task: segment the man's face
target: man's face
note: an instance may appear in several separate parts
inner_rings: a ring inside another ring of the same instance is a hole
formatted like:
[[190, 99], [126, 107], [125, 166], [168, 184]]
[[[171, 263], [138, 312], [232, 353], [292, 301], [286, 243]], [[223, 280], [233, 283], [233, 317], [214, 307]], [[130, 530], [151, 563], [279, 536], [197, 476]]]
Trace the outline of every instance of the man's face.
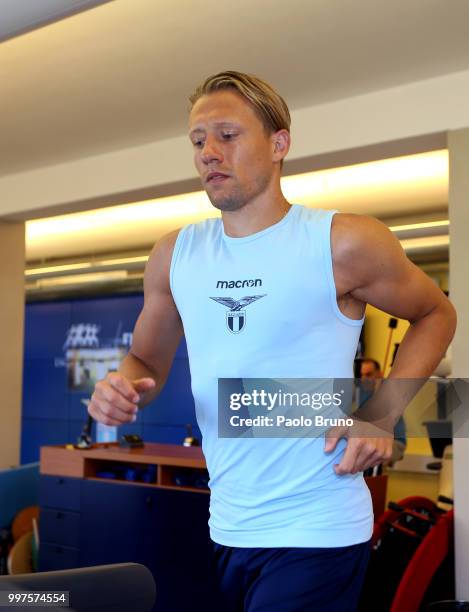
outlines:
[[380, 377], [380, 371], [378, 370], [373, 362], [367, 362], [365, 361], [361, 363], [361, 378], [366, 379], [375, 379]]
[[369, 390], [374, 390], [378, 380], [382, 378], [380, 370], [376, 368], [375, 364], [372, 362], [364, 361], [361, 363], [360, 376], [361, 374], [362, 388]]
[[274, 149], [273, 138], [267, 135], [262, 123], [250, 105], [238, 94], [231, 91], [223, 90], [203, 96], [195, 103], [190, 114], [189, 127], [189, 134], [194, 150], [194, 161], [205, 189], [212, 204], [221, 211], [233, 211], [239, 209], [266, 190], [273, 176], [274, 166], [272, 155]]

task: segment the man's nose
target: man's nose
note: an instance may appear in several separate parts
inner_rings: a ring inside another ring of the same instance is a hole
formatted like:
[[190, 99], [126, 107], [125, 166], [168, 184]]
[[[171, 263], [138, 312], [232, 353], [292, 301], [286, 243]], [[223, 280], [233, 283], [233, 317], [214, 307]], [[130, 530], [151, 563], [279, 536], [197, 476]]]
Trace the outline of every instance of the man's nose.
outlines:
[[222, 154], [219, 148], [216, 143], [213, 139], [206, 138], [204, 145], [201, 152], [201, 158], [203, 162], [207, 164], [213, 161], [222, 161]]

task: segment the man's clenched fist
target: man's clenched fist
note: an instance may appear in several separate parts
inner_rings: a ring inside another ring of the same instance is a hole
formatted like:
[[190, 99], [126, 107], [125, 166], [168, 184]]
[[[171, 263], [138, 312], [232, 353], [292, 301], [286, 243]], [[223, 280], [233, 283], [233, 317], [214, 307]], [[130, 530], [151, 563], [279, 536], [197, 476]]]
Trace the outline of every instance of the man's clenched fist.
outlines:
[[96, 383], [94, 392], [88, 406], [88, 412], [95, 420], [107, 425], [113, 425], [117, 426], [127, 423], [135, 421], [140, 399], [140, 393], [153, 389], [156, 385], [155, 380], [149, 377], [131, 380], [117, 372], [111, 372], [107, 374], [106, 378]]

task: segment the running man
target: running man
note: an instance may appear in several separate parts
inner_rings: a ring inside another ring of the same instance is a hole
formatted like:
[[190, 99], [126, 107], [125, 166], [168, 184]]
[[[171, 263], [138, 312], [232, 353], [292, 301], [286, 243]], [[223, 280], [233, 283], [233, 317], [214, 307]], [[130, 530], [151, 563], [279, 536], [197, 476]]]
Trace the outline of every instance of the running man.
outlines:
[[353, 363], [367, 302], [411, 324], [400, 346], [390, 378], [418, 378], [430, 376], [445, 353], [455, 329], [455, 311], [443, 292], [417, 267], [407, 259], [399, 243], [385, 225], [369, 217], [289, 204], [280, 187], [281, 168], [290, 146], [290, 114], [284, 99], [263, 79], [231, 70], [207, 78], [192, 95], [189, 130], [195, 165], [212, 205], [221, 211], [221, 217], [188, 225], [163, 237], [152, 249], [144, 275], [144, 305], [136, 323], [132, 346], [118, 370], [97, 383], [88, 410], [96, 420], [113, 426], [134, 421], [138, 410], [152, 401], [163, 387], [183, 332], [187, 343], [194, 401], [210, 478], [210, 534], [214, 544], [216, 571], [224, 611], [269, 612], [317, 611], [342, 612], [355, 609], [368, 560], [373, 521], [371, 499], [362, 471], [391, 458], [393, 434], [360, 437], [360, 429], [330, 432], [326, 438], [219, 438], [217, 432], [217, 378], [353, 378]]

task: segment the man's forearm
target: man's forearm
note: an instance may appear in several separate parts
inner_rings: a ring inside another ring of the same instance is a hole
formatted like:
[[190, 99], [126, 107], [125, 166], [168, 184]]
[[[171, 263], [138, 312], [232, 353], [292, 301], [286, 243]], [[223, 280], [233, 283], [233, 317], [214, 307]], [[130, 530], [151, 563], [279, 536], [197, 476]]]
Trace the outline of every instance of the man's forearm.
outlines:
[[129, 352], [122, 361], [118, 371], [128, 379], [132, 380], [149, 377], [156, 381], [155, 388], [144, 392], [140, 392], [139, 408], [142, 408], [153, 401], [160, 392], [164, 382], [158, 374], [132, 353], [129, 350]]
[[399, 347], [394, 364], [388, 378], [425, 379], [431, 376], [445, 354], [454, 334], [456, 326], [456, 315], [453, 307], [449, 302], [445, 302], [423, 318], [411, 324]]
[[411, 324], [398, 350], [395, 362], [387, 379], [384, 380], [373, 397], [354, 413], [355, 417], [382, 427], [386, 431], [391, 432], [407, 406], [413, 398], [433, 373], [443, 357], [453, 337], [456, 325], [456, 317], [454, 309], [450, 303], [446, 302], [421, 319]]

